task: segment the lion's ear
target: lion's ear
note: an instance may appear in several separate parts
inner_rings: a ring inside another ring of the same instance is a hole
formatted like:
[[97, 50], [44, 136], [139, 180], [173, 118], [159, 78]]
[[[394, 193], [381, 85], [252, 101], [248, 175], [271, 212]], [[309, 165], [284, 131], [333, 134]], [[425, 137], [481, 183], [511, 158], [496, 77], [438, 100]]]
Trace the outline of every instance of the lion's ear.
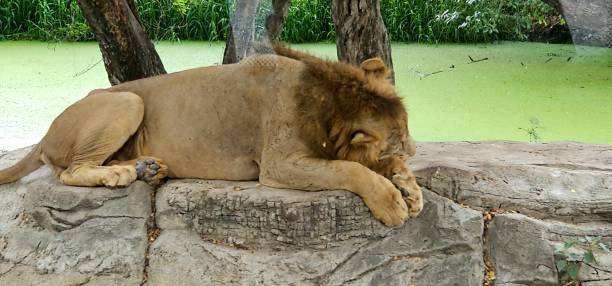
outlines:
[[373, 75], [376, 77], [380, 78], [387, 77], [389, 73], [389, 71], [385, 64], [381, 58], [375, 57], [377, 58], [372, 58], [364, 61], [360, 64], [361, 69], [365, 71], [367, 75]]
[[374, 136], [367, 134], [363, 132], [357, 132], [352, 135], [352, 136], [350, 144], [353, 145], [359, 145], [371, 143], [375, 142], [377, 140]]

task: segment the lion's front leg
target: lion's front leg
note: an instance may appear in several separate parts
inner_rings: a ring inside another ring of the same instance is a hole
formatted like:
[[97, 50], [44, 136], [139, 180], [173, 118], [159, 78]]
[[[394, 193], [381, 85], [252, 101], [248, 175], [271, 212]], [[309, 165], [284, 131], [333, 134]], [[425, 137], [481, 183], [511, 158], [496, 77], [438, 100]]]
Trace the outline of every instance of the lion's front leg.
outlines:
[[291, 156], [279, 158], [263, 158], [260, 173], [260, 183], [272, 187], [297, 189], [314, 191], [319, 190], [344, 189], [360, 196], [371, 211], [374, 216], [385, 224], [391, 226], [402, 224], [408, 217], [408, 208], [400, 192], [391, 181], [358, 163], [349, 161], [337, 160], [329, 160], [312, 158], [296, 153]]
[[389, 179], [402, 193], [408, 205], [410, 218], [413, 218], [419, 215], [423, 208], [423, 198], [421, 189], [417, 184], [416, 179], [411, 170], [407, 167], [407, 163], [398, 156], [390, 156], [378, 162], [377, 166], [373, 167], [375, 171]]
[[141, 156], [135, 159], [126, 161], [121, 161], [117, 160], [109, 162], [107, 165], [112, 166], [116, 165], [127, 166], [134, 166], [136, 171], [137, 179], [141, 180], [147, 183], [152, 186], [159, 186], [162, 182], [168, 175], [168, 167], [161, 159], [153, 157], [147, 156]]

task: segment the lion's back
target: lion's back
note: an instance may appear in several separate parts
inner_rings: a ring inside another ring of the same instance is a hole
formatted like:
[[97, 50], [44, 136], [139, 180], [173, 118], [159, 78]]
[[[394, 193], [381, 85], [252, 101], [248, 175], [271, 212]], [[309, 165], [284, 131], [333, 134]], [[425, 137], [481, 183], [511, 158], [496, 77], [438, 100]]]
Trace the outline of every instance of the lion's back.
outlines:
[[[294, 89], [298, 85], [303, 67], [300, 62], [288, 58], [272, 55], [254, 55], [237, 64], [200, 68], [170, 74], [128, 84], [124, 88], [142, 96], [145, 103], [145, 117], [143, 127], [146, 131], [145, 142], [147, 152], [158, 157], [163, 158], [170, 168], [172, 177], [200, 177], [205, 172], [208, 178], [220, 178], [233, 172], [239, 172], [225, 179], [240, 179], [244, 173], [252, 176], [253, 162], [259, 161], [264, 135], [269, 132], [264, 121], [270, 116], [291, 117], [295, 110], [290, 108], [278, 108], [279, 104], [293, 97]], [[248, 167], [249, 171], [241, 172], [241, 165]]]

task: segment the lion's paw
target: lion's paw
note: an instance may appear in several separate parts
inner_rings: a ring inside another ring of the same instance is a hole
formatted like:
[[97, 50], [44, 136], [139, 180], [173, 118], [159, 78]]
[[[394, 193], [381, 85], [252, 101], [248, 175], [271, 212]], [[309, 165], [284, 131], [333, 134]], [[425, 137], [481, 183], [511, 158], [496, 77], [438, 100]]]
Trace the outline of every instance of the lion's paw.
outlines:
[[393, 184], [385, 178], [381, 176], [377, 189], [362, 198], [371, 211], [374, 216], [384, 224], [388, 226], [395, 226], [403, 224], [405, 220], [409, 217], [409, 210], [399, 190], [397, 190]]
[[138, 179], [148, 183], [149, 184], [155, 186], [160, 184], [162, 179], [166, 177], [168, 173], [168, 169], [166, 165], [158, 159], [152, 158], [143, 158], [145, 159], [138, 160], [135, 167], [136, 169]]
[[105, 169], [105, 173], [101, 180], [102, 185], [112, 188], [117, 187], [125, 187], [129, 185], [134, 181], [135, 181], [137, 176], [135, 170], [134, 172], [134, 167], [130, 166], [112, 166]]
[[421, 188], [418, 185], [414, 176], [394, 175], [392, 181], [396, 188], [401, 192], [402, 196], [407, 204], [409, 209], [409, 217], [414, 218], [418, 216], [422, 210], [424, 205]]

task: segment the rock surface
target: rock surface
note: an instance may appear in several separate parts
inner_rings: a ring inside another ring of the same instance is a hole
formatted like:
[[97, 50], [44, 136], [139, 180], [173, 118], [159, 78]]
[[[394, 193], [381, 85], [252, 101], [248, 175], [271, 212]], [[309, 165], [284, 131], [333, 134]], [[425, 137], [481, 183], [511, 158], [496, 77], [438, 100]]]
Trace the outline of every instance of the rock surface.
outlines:
[[608, 223], [612, 221], [612, 146], [596, 145], [586, 145], [574, 143], [532, 144], [512, 142], [498, 142], [474, 143], [464, 142], [460, 143], [420, 144], [419, 152], [412, 165], [420, 185], [425, 186], [440, 195], [479, 210], [499, 208], [515, 210], [526, 215], [540, 219], [552, 219], [569, 222], [586, 222], [599, 221]]
[[[139, 181], [128, 188], [119, 189], [93, 188], [79, 188], [60, 185], [53, 177], [50, 169], [43, 167], [16, 183], [0, 186], [0, 285], [140, 285], [143, 279], [143, 273], [147, 243], [147, 223], [150, 219], [151, 209], [151, 187]], [[0, 157], [0, 168], [6, 167], [25, 154], [23, 150]]]
[[[422, 215], [417, 219], [407, 222], [404, 226], [379, 232], [369, 237], [365, 236], [369, 229], [326, 249], [315, 249], [301, 246], [301, 240], [286, 240], [284, 232], [277, 235], [283, 238], [268, 247], [250, 247], [246, 245], [216, 245], [206, 241], [212, 237], [205, 233], [199, 234], [197, 224], [183, 224], [184, 228], [177, 227], [181, 223], [169, 224], [169, 220], [161, 219], [162, 234], [151, 247], [149, 275], [150, 285], [167, 285], [179, 278], [179, 285], [200, 285], [201, 281], [210, 281], [211, 285], [395, 285], [403, 284], [428, 285], [479, 285], [483, 277], [481, 233], [483, 225], [481, 213], [457, 205], [426, 190], [425, 196], [428, 201]], [[268, 235], [267, 224], [250, 227], [248, 223], [238, 228], [242, 231]], [[279, 194], [269, 194], [259, 190], [258, 199], [267, 200], [281, 196], [291, 197], [294, 191], [278, 190]], [[326, 192], [318, 195], [337, 199], [338, 193]], [[364, 215], [350, 213], [353, 219], [371, 220]], [[230, 231], [229, 241], [235, 241], [236, 232]], [[345, 235], [343, 231], [336, 231], [331, 237]], [[380, 223], [373, 221], [377, 228], [384, 228]], [[270, 238], [273, 242], [275, 233], [271, 233]], [[356, 204], [362, 203], [348, 204], [351, 208]], [[231, 220], [228, 225], [236, 225]], [[191, 190], [197, 192], [206, 192], [201, 190]], [[353, 194], [344, 194], [347, 198]], [[204, 220], [200, 224], [209, 224]]]
[[[424, 190], [426, 205], [421, 215], [398, 228], [387, 228], [374, 219], [359, 198], [345, 191], [307, 192], [271, 189], [252, 182], [173, 180], [158, 189], [153, 209], [150, 187], [140, 182], [126, 189], [78, 188], [59, 185], [44, 167], [17, 183], [0, 186], [0, 285], [141, 285], [211, 285], [482, 285], [487, 263], [495, 273], [494, 285], [559, 285], [561, 274], [555, 266], [562, 258], [554, 255], [555, 246], [572, 239], [601, 236], [604, 243], [612, 247], [612, 146], [571, 143], [532, 144], [508, 142], [419, 143], [418, 154], [411, 163]], [[587, 286], [608, 285], [612, 282], [612, 254], [598, 249], [594, 252], [596, 261], [580, 268], [579, 276]], [[6, 167], [25, 154], [24, 149], [0, 155], [0, 168]], [[147, 227], [153, 211], [160, 234], [148, 247]], [[586, 247], [579, 243], [572, 251], [581, 256]]]
[[[587, 236], [602, 237], [602, 242], [612, 246], [612, 146], [600, 145], [587, 145], [570, 142], [542, 144], [530, 144], [514, 142], [461, 142], [457, 143], [429, 143], [419, 145], [418, 156], [411, 162], [419, 183], [438, 194], [470, 208], [482, 211], [493, 211], [494, 216], [485, 233], [485, 247], [496, 271], [496, 285], [558, 285], [560, 274], [555, 265], [554, 246], [569, 240]], [[585, 266], [581, 268], [580, 277], [587, 282], [582, 285], [612, 285], [612, 254], [599, 250], [595, 253], [600, 269]], [[577, 252], [583, 253], [585, 247], [576, 247]]]

